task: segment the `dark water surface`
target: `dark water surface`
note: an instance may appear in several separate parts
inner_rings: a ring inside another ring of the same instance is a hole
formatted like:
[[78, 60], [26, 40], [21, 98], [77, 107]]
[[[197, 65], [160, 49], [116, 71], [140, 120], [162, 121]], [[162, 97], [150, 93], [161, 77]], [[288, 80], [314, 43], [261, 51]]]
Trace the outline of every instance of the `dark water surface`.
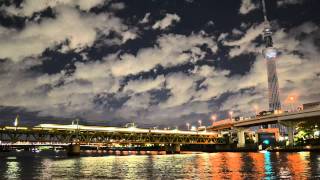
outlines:
[[94, 156], [85, 156], [69, 158], [62, 153], [40, 153], [22, 152], [8, 153], [0, 152], [0, 179], [320, 179], [320, 153], [309, 152], [289, 153], [272, 153], [268, 152], [262, 153], [230, 153], [232, 152], [218, 153], [183, 154], [177, 155], [141, 155], [119, 156], [110, 155]]

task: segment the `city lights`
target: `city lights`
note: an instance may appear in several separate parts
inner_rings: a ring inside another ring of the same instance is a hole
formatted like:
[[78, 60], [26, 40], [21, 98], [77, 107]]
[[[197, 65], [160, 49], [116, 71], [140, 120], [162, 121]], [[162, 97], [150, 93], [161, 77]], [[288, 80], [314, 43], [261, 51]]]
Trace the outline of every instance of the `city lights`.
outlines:
[[231, 121], [233, 117], [232, 118], [233, 114], [233, 111], [229, 111], [228, 113], [230, 118]]
[[270, 48], [266, 48], [263, 52], [264, 55], [266, 59], [272, 59], [276, 58], [278, 53], [276, 49], [272, 47], [268, 47]]
[[259, 111], [259, 106], [255, 104], [254, 106], [253, 104], [253, 108], [255, 112], [255, 115], [257, 115]]
[[214, 114], [212, 116], [211, 114], [211, 119], [214, 123], [217, 119], [217, 115], [215, 114]]

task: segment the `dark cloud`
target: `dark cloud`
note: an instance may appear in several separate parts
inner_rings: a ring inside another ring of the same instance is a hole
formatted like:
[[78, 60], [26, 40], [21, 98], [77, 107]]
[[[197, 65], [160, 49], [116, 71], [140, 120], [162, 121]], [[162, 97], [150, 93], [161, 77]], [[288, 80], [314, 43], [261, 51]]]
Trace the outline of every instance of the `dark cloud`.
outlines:
[[[14, 5], [9, 2], [0, 5], [0, 102], [3, 119], [13, 119], [16, 114], [21, 114], [21, 118], [28, 124], [51, 123], [70, 123], [72, 119], [80, 118], [82, 123], [116, 125], [134, 121], [144, 127], [185, 125], [186, 122], [195, 123], [200, 119], [208, 125], [211, 113], [217, 113], [222, 119], [231, 108], [237, 115], [251, 115], [254, 107], [267, 108], [267, 83], [265, 63], [260, 53], [263, 47], [261, 34], [264, 27], [262, 20], [259, 2], [247, 0], [239, 2], [211, 1], [111, 1], [95, 0], [65, 1], [59, 0], [48, 3], [26, 0], [21, 4]], [[293, 94], [299, 96], [299, 104], [319, 99], [319, 70], [313, 67], [319, 66], [319, 19], [313, 18], [319, 16], [318, 10], [312, 7], [320, 6], [318, 1], [267, 1], [270, 18], [275, 26], [274, 44], [282, 53], [277, 62], [281, 96], [284, 103], [288, 95]], [[304, 15], [295, 18], [298, 11]], [[312, 2], [312, 6], [304, 5]]]

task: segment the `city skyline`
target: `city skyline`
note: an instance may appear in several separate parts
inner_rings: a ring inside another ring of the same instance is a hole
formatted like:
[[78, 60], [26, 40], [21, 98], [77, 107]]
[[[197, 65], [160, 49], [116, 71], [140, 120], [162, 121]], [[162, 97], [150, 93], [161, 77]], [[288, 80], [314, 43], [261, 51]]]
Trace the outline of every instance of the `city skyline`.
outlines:
[[[201, 118], [203, 124], [209, 124], [212, 114], [217, 115], [219, 120], [228, 117], [228, 112], [232, 110], [234, 117], [254, 113], [258, 110], [269, 110], [268, 99], [267, 65], [261, 52], [264, 47], [263, 35], [264, 23], [260, 1], [245, 0], [232, 2], [208, 1], [123, 1], [46, 1], [36, 3], [30, 0], [26, 0], [19, 4], [15, 4], [10, 1], [0, 4], [0, 114], [0, 118], [7, 118], [20, 114], [21, 123], [34, 124], [44, 122], [55, 123], [57, 118], [69, 123], [69, 119], [79, 118], [83, 122], [94, 124], [121, 125], [132, 121], [143, 126], [161, 125], [174, 126], [185, 126], [186, 122], [196, 125]], [[280, 52], [277, 62], [280, 88], [280, 98], [286, 107], [291, 109], [293, 101], [289, 98], [293, 96], [295, 105], [320, 100], [319, 91], [320, 85], [319, 55], [320, 40], [319, 13], [316, 8], [320, 5], [316, 0], [292, 1], [282, 1], [267, 0], [268, 17], [274, 28], [273, 41], [275, 46]]]

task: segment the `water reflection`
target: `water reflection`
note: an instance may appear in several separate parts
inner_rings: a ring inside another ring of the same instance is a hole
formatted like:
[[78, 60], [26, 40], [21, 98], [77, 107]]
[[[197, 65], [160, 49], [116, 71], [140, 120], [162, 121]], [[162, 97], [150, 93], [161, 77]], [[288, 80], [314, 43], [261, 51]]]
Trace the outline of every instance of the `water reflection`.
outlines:
[[252, 166], [252, 167], [251, 171], [247, 170], [246, 172], [248, 172], [247, 175], [248, 176], [259, 179], [263, 179], [261, 178], [265, 177], [265, 164], [264, 159], [265, 157], [263, 153], [248, 153], [249, 160], [245, 162], [251, 162]]
[[7, 160], [6, 165], [7, 166], [6, 171], [4, 175], [5, 178], [8, 179], [18, 179], [20, 172], [20, 163], [15, 161], [17, 159], [14, 157], [9, 157], [7, 158], [8, 162]]
[[170, 155], [150, 155], [110, 156], [87, 157], [69, 158], [63, 155], [53, 156], [43, 154], [33, 155], [27, 155], [19, 154], [19, 156], [0, 154], [0, 179], [29, 179], [33, 178], [44, 179], [137, 179], [232, 179], [274, 179], [278, 178], [287, 179], [315, 179], [320, 178], [320, 153], [311, 153], [307, 152], [301, 153], [274, 153], [267, 152], [263, 153], [210, 153], [192, 154]]
[[264, 171], [266, 176], [266, 180], [267, 178], [268, 180], [272, 178], [273, 174], [272, 164], [270, 163], [272, 163], [271, 160], [271, 153], [269, 152], [264, 152]]

